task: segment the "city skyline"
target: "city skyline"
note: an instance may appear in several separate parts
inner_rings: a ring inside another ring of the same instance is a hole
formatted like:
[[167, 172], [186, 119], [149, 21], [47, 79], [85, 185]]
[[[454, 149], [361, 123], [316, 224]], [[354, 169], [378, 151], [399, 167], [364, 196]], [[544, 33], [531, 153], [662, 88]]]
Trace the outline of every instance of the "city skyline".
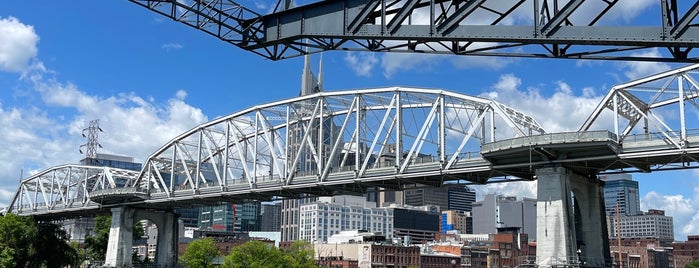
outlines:
[[[100, 133], [101, 153], [133, 156], [138, 163], [175, 136], [199, 124], [255, 105], [293, 97], [300, 91], [303, 57], [274, 62], [268, 61], [197, 31], [159, 16], [125, 1], [106, 3], [100, 9], [111, 12], [96, 12], [83, 1], [66, 5], [55, 3], [32, 4], [7, 2], [0, 5], [0, 43], [8, 45], [0, 47], [0, 116], [2, 122], [0, 142], [7, 148], [1, 153], [0, 206], [6, 206], [17, 187], [19, 179], [55, 165], [78, 162], [82, 157], [77, 148], [86, 141], [79, 134], [91, 119], [99, 119], [105, 133]], [[492, 98], [533, 115], [549, 132], [574, 131], [613, 85], [686, 64], [555, 60], [528, 60], [524, 59], [343, 52], [323, 53], [324, 85], [328, 91], [400, 85], [446, 89], [466, 94]], [[641, 210], [662, 209], [675, 218], [675, 238], [683, 241], [687, 235], [699, 233], [699, 190], [695, 170], [632, 174], [640, 185]], [[486, 193], [535, 198], [535, 183], [508, 183], [476, 187], [480, 198]], [[639, 1], [627, 18], [609, 18], [613, 21], [643, 20], [643, 15], [655, 11], [656, 1]], [[273, 2], [262, 3], [262, 14]], [[314, 69], [320, 55], [313, 55]]]

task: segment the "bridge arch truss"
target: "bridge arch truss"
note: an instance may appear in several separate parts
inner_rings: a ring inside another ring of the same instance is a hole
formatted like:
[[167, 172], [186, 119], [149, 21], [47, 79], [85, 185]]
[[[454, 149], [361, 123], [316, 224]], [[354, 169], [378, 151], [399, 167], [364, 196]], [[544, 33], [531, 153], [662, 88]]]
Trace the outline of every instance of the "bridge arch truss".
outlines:
[[[479, 155], [480, 145], [485, 142], [544, 133], [543, 129], [533, 118], [495, 101], [441, 90], [392, 87], [349, 91], [323, 92], [257, 106], [200, 125], [178, 136], [149, 156], [133, 186], [151, 193], [150, 202], [185, 199], [195, 195], [203, 199], [214, 199], [218, 196], [229, 198], [238, 192], [240, 198], [255, 198], [278, 196], [294, 196], [299, 193], [308, 193], [310, 188], [315, 189], [317, 194], [331, 194], [340, 191], [362, 191], [366, 186], [397, 187], [410, 183], [441, 184], [446, 176], [451, 180], [463, 179], [483, 183], [498, 175], [488, 168], [489, 164]], [[471, 169], [472, 173], [463, 173], [467, 169]], [[388, 185], [381, 182], [391, 179]]]
[[111, 189], [122, 189], [133, 183], [139, 172], [137, 171], [100, 166], [76, 165], [61, 165], [44, 170], [21, 181], [20, 185], [6, 211], [22, 215], [32, 215], [51, 214], [55, 215], [64, 214], [68, 216], [72, 211], [82, 215], [88, 210], [98, 210], [100, 204], [91, 200], [93, 192]]

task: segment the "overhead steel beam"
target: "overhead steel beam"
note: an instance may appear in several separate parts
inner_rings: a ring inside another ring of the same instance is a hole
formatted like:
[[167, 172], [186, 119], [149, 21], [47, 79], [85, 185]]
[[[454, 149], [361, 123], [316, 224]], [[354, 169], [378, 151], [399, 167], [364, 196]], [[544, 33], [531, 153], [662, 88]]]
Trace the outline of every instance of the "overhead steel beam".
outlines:
[[[594, 2], [578, 0], [570, 1], [562, 8], [538, 21], [540, 10], [548, 10], [547, 1], [534, 1], [535, 5], [522, 5], [522, 1], [513, 1], [509, 7], [502, 7], [502, 3], [484, 0], [455, 1], [433, 0], [327, 0], [266, 15], [261, 15], [231, 0], [195, 0], [186, 2], [174, 0], [128, 0], [158, 13], [213, 35], [222, 40], [272, 60], [277, 60], [330, 50], [389, 52], [411, 52], [484, 56], [609, 60], [625, 60], [667, 62], [699, 62], [699, 56], [690, 54], [693, 48], [699, 47], [699, 27], [693, 22], [699, 13], [699, 3], [686, 3], [683, 15], [675, 2], [654, 20], [643, 19], [644, 25], [597, 25], [602, 16], [622, 11], [613, 8], [619, 0]], [[601, 6], [597, 14], [577, 14], [591, 9], [578, 8], [591, 3]], [[590, 17], [594, 19], [581, 25], [572, 25], [569, 19], [574, 17]], [[637, 52], [661, 47], [666, 53], [656, 56]], [[528, 13], [535, 19], [527, 22], [520, 15]]]
[[569, 16], [585, 1], [582, 0], [576, 0], [568, 2], [561, 11], [554, 15], [554, 17], [550, 20], [542, 27], [541, 31], [543, 35], [548, 36], [552, 35], [556, 30], [560, 28], [564, 21], [568, 20]]

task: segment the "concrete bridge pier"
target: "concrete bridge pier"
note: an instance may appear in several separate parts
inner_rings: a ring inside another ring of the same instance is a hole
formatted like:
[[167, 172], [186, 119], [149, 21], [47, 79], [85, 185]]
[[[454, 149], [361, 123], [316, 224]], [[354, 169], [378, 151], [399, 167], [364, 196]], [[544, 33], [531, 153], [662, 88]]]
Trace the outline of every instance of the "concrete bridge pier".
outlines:
[[537, 257], [540, 267], [559, 267], [567, 265], [590, 267], [605, 267], [606, 261], [610, 260], [610, 255], [604, 202], [603, 183], [595, 178], [590, 178], [576, 174], [564, 167], [549, 167], [536, 169], [537, 183]]
[[132, 267], [133, 226], [136, 220], [147, 219], [154, 223], [158, 228], [155, 264], [164, 267], [175, 267], [177, 263], [178, 223], [176, 215], [171, 211], [154, 211], [137, 209], [123, 206], [112, 209], [112, 220], [110, 228], [110, 233], [106, 255], [104, 267]]

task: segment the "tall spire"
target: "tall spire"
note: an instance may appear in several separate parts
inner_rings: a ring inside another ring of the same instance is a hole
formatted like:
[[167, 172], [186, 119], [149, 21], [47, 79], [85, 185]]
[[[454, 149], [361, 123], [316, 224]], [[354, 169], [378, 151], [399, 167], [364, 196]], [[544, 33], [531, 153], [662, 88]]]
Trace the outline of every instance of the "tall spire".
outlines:
[[[312, 71], [310, 67], [310, 54], [307, 47], [306, 54], [304, 57], [304, 67], [302, 75], [302, 80], [301, 91], [299, 95], [302, 96], [313, 94], [322, 91], [322, 77], [316, 78]], [[319, 74], [322, 75], [322, 58], [321, 63]]]
[[323, 55], [321, 51], [320, 56], [318, 74], [318, 81], [317, 83], [318, 91], [322, 91], [324, 90], [323, 81], [323, 74], [322, 57]]

